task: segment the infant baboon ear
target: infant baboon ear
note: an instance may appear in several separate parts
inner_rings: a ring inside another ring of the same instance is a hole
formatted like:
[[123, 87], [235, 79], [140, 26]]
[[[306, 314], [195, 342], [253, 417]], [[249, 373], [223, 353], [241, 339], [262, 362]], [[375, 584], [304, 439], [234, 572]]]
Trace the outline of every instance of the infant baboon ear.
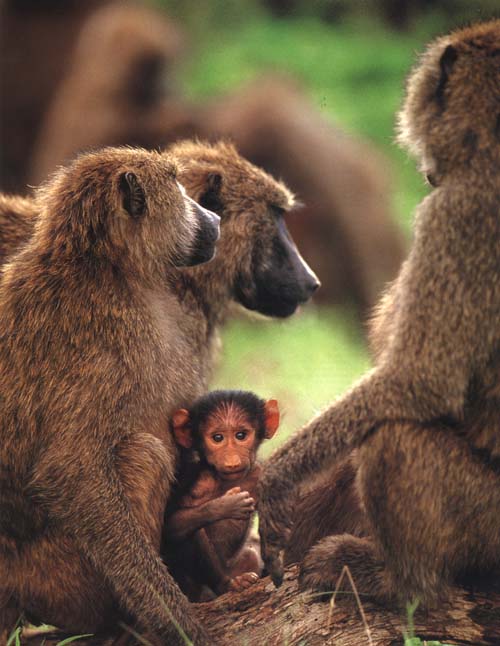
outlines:
[[441, 56], [439, 64], [441, 73], [437, 89], [436, 90], [436, 98], [441, 104], [443, 101], [443, 93], [454, 64], [458, 57], [458, 54], [456, 50], [452, 45], [448, 45]]
[[218, 173], [212, 172], [207, 175], [205, 185], [204, 191], [198, 200], [198, 203], [205, 208], [221, 216], [222, 214], [223, 206], [220, 194], [220, 190], [222, 185], [222, 176]]
[[123, 207], [133, 219], [138, 219], [142, 218], [146, 210], [146, 200], [144, 191], [135, 174], [131, 172], [125, 172], [120, 179], [120, 190], [123, 196], [122, 203]]

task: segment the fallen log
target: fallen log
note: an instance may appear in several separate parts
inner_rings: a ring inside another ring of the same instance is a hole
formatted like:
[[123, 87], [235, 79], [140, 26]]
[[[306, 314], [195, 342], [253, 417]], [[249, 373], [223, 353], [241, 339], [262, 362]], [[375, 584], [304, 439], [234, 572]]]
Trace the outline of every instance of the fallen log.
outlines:
[[[359, 608], [354, 595], [337, 595], [334, 606], [328, 601], [319, 601], [299, 591], [297, 586], [298, 566], [292, 566], [287, 569], [283, 585], [276, 590], [269, 578], [264, 578], [246, 591], [226, 594], [208, 603], [196, 604], [197, 615], [210, 631], [215, 645], [236, 646], [403, 646], [405, 633], [409, 629], [407, 617], [364, 600]], [[448, 645], [465, 646], [500, 646], [500, 591], [470, 591], [455, 587], [448, 602], [437, 610], [427, 613], [417, 610], [414, 617], [414, 634], [427, 644], [438, 641]], [[45, 636], [25, 633], [22, 643], [32, 646], [55, 646], [66, 636], [59, 633]], [[82, 646], [95, 646], [96, 640], [79, 640], [73, 643]]]

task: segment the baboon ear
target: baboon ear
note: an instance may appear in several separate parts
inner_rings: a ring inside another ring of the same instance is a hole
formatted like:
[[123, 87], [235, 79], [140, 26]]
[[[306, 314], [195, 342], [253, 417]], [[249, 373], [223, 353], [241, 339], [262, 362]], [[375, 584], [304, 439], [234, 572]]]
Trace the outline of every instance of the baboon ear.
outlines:
[[221, 195], [222, 177], [220, 173], [212, 172], [206, 176], [204, 191], [197, 201], [203, 207], [221, 216], [222, 216], [223, 206]]
[[173, 432], [176, 442], [181, 446], [188, 449], [192, 447], [193, 441], [191, 430], [189, 423], [190, 422], [189, 413], [186, 409], [179, 409], [172, 415], [172, 424]]
[[146, 200], [144, 191], [135, 174], [131, 172], [125, 172], [120, 179], [120, 190], [122, 194], [122, 203], [123, 207], [129, 214], [132, 218], [138, 220], [144, 216], [146, 209]]
[[457, 50], [452, 45], [448, 45], [441, 56], [439, 63], [440, 67], [440, 77], [437, 89], [436, 90], [436, 97], [439, 103], [443, 103], [443, 94], [454, 64], [458, 57]]
[[276, 399], [271, 399], [266, 402], [264, 407], [265, 411], [265, 438], [270, 439], [274, 436], [279, 426], [280, 420], [280, 415], [278, 403]]

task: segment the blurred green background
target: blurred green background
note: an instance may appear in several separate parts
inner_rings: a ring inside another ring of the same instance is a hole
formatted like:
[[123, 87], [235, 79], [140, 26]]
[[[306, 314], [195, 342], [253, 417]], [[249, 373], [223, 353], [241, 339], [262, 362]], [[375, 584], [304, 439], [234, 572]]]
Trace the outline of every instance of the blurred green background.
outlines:
[[[297, 79], [319, 110], [336, 124], [371, 141], [390, 161], [392, 168], [392, 198], [398, 222], [410, 240], [413, 210], [428, 190], [423, 179], [418, 173], [415, 164], [394, 142], [395, 116], [402, 100], [406, 75], [429, 40], [469, 21], [490, 18], [498, 8], [498, 1], [393, 2], [317, 0], [297, 2], [258, 3], [254, 0], [219, 0], [212, 2], [155, 0], [188, 29], [192, 52], [180, 75], [184, 90], [191, 98], [209, 98], [235, 88], [268, 70], [283, 71]], [[283, 411], [282, 427], [273, 443], [279, 443], [345, 390], [370, 364], [364, 333], [352, 311], [339, 307], [319, 308], [309, 305], [287, 321], [250, 320], [242, 316], [229, 322], [223, 333], [223, 355], [212, 386], [250, 389], [265, 397], [278, 397]], [[284, 16], [271, 15], [268, 4], [285, 6]], [[402, 19], [391, 6], [408, 9]], [[273, 447], [263, 447], [264, 455]]]

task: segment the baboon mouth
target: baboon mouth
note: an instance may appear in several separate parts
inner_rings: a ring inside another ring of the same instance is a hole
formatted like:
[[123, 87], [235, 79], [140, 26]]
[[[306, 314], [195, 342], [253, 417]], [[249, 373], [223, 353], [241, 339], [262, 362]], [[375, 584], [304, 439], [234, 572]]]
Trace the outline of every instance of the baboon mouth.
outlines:
[[185, 263], [185, 266], [194, 266], [206, 263], [212, 260], [215, 256], [217, 252], [215, 244], [211, 247], [206, 247], [202, 249], [196, 249], [192, 255], [188, 259]]
[[221, 471], [219, 472], [222, 477], [227, 480], [238, 479], [239, 479], [246, 473], [246, 469], [244, 468], [237, 471], [233, 471], [229, 472]]

